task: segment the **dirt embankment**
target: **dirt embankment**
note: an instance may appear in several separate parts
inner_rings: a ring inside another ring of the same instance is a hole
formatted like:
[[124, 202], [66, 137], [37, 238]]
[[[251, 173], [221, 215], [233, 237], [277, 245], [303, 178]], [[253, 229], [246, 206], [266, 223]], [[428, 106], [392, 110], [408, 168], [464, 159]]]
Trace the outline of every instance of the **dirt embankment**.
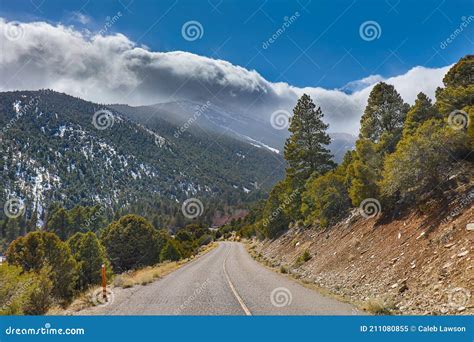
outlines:
[[[289, 272], [296, 277], [315, 284], [360, 306], [377, 313], [409, 314], [474, 314], [474, 271], [473, 254], [474, 228], [474, 188], [466, 187], [451, 196], [447, 202], [442, 204], [432, 201], [400, 218], [389, 222], [381, 222], [379, 217], [364, 219], [355, 209], [350, 218], [325, 231], [293, 228], [276, 240], [261, 242], [254, 241], [254, 250], [260, 259], [284, 272]], [[310, 253], [311, 259], [302, 257], [306, 250]]]

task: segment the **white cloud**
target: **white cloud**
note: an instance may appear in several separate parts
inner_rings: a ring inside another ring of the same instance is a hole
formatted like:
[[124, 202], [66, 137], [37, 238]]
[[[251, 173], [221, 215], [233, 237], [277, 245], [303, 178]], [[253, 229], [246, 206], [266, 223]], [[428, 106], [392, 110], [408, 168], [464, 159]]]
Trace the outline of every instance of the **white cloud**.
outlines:
[[[373, 84], [382, 79], [380, 75], [372, 75], [362, 80], [351, 82], [353, 89], [349, 95], [343, 91], [309, 87], [301, 89], [282, 82], [274, 83], [267, 81], [256, 70], [249, 70], [222, 60], [213, 59], [182, 51], [166, 52], [153, 52], [143, 47], [138, 47], [124, 35], [118, 34], [104, 36], [78, 31], [73, 28], [60, 25], [54, 26], [44, 22], [12, 24], [0, 18], [0, 32], [7, 32], [14, 24], [21, 34], [20, 39], [8, 39], [8, 35], [1, 34], [0, 76], [2, 80], [0, 90], [52, 88], [89, 100], [101, 103], [127, 103], [133, 105], [151, 104], [182, 99], [205, 102], [209, 100], [215, 104], [258, 120], [268, 120], [272, 112], [278, 109], [291, 110], [299, 96], [305, 92], [312, 96], [316, 104], [321, 106], [332, 131], [357, 133], [359, 120]], [[442, 78], [450, 66], [437, 69], [415, 67], [403, 75], [386, 79], [387, 83], [394, 84], [406, 102], [412, 103], [420, 90], [433, 98], [436, 87], [442, 86]]]
[[91, 22], [91, 18], [88, 16], [80, 12], [76, 11], [75, 11], [71, 13], [71, 20], [74, 21], [78, 22], [84, 25], [89, 23]]

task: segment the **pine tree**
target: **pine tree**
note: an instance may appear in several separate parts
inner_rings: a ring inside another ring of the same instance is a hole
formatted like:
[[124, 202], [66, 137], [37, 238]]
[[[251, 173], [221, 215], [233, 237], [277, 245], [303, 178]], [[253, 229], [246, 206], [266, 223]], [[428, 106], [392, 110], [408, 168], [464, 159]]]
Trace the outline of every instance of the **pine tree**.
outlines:
[[401, 136], [403, 125], [409, 105], [403, 102], [402, 98], [393, 86], [380, 81], [372, 90], [369, 96], [368, 103], [361, 119], [360, 137], [371, 140], [376, 143], [380, 143], [380, 149], [385, 152], [393, 152]]
[[284, 154], [289, 166], [287, 173], [289, 177], [295, 177], [300, 185], [303, 186], [305, 181], [314, 173], [321, 175], [335, 167], [330, 151], [326, 148], [330, 143], [330, 138], [326, 131], [329, 126], [322, 121], [323, 115], [320, 106], [318, 110], [309, 95], [304, 94], [298, 101], [293, 111], [293, 116], [290, 122], [289, 130], [292, 134], [286, 141]]
[[106, 264], [106, 269], [110, 269], [109, 261], [107, 260], [104, 246], [100, 242], [95, 234], [95, 233], [89, 231], [88, 233], [76, 233], [67, 241], [74, 258], [78, 265], [78, 271], [79, 275], [78, 284], [78, 289], [83, 289], [92, 284], [99, 284], [101, 279], [101, 266]]
[[432, 103], [430, 98], [423, 93], [421, 91], [417, 96], [415, 103], [410, 109], [407, 114], [404, 124], [403, 132], [403, 136], [409, 135], [413, 134], [416, 129], [427, 120], [435, 118], [441, 118], [441, 117], [436, 108]]
[[72, 233], [71, 228], [72, 224], [71, 219], [68, 212], [64, 208], [60, 208], [54, 212], [51, 216], [47, 223], [46, 229], [51, 232], [54, 232], [61, 240], [65, 241]]

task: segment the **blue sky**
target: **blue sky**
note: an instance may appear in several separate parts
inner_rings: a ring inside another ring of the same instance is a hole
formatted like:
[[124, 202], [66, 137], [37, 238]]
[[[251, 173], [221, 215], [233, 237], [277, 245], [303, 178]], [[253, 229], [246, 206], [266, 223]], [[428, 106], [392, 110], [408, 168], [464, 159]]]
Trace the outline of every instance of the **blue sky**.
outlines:
[[[283, 81], [299, 87], [309, 86], [313, 87], [338, 88], [349, 82], [375, 73], [386, 77], [402, 74], [414, 66], [439, 67], [455, 63], [461, 56], [473, 52], [474, 32], [474, 23], [469, 24], [460, 35], [443, 50], [440, 46], [461, 24], [464, 18], [474, 15], [474, 2], [470, 0], [445, 1], [441, 0], [431, 1], [380, 0], [366, 1], [311, 1], [307, 0], [291, 1], [234, 1], [203, 0], [153, 1], [137, 0], [103, 1], [72, 0], [64, 1], [40, 0], [2, 1], [0, 6], [2, 18], [24, 22], [44, 21], [54, 24], [72, 25], [78, 30], [87, 29], [95, 33], [103, 28], [107, 17], [113, 17], [119, 10], [123, 15], [110, 29], [107, 33], [118, 32], [154, 51], [166, 51], [182, 50], [209, 57], [223, 59], [237, 65], [256, 70], [269, 81]], [[202, 38], [192, 41], [184, 40], [181, 31], [183, 24], [191, 20], [198, 21], [203, 27]], [[359, 28], [365, 21], [376, 21], [381, 31], [378, 39], [367, 41], [361, 38]], [[266, 50], [262, 46], [285, 22], [284, 18], [294, 16], [297, 11], [298, 16]], [[81, 24], [78, 13], [83, 15]]]

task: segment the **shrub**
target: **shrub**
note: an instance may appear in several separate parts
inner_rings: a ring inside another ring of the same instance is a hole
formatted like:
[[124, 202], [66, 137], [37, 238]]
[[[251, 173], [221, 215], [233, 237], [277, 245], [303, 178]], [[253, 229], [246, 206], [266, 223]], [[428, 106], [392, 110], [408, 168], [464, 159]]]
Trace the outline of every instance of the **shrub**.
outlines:
[[100, 284], [101, 280], [101, 271], [102, 265], [105, 265], [109, 275], [111, 275], [110, 268], [110, 264], [106, 256], [105, 249], [93, 231], [86, 233], [75, 233], [67, 242], [78, 265], [78, 274], [79, 276], [77, 284], [77, 289], [84, 289], [90, 285], [96, 284]]
[[59, 299], [68, 300], [72, 298], [77, 278], [77, 265], [73, 257], [67, 244], [61, 241], [53, 232], [32, 232], [23, 237], [17, 239], [11, 243], [6, 253], [8, 262], [14, 265], [21, 266], [23, 270], [39, 273], [45, 267], [50, 266], [49, 278], [52, 282], [53, 286], [53, 296]]
[[309, 251], [307, 250], [306, 249], [300, 257], [300, 259], [302, 262], [306, 262], [309, 261], [312, 257]]
[[200, 247], [201, 246], [207, 245], [213, 241], [213, 239], [211, 235], [208, 234], [201, 236], [198, 241]]
[[115, 273], [122, 272], [144, 266], [151, 265], [158, 262], [159, 248], [157, 239], [158, 233], [149, 222], [142, 217], [135, 215], [127, 215], [122, 217], [117, 221], [112, 222], [104, 231], [101, 238], [111, 262]]
[[388, 155], [384, 163], [383, 178], [381, 184], [381, 188], [385, 197], [390, 198], [398, 196], [405, 198], [413, 198], [415, 201], [419, 199], [421, 195], [432, 189], [434, 184], [440, 184], [445, 178], [452, 163], [453, 157], [467, 150], [467, 138], [464, 132], [453, 130], [441, 120], [432, 119], [427, 121], [417, 129], [414, 135], [404, 137], [400, 142], [395, 153]]
[[325, 227], [335, 223], [347, 214], [351, 204], [344, 181], [344, 177], [336, 174], [335, 172], [330, 172], [314, 179], [310, 179], [306, 185], [306, 190], [303, 194], [303, 200], [302, 211], [306, 219], [306, 224], [312, 223], [318, 219], [321, 226]]
[[0, 315], [17, 315], [22, 314], [37, 315], [46, 313], [52, 303], [51, 293], [53, 285], [49, 277], [49, 270], [46, 266], [37, 274], [33, 272], [24, 272], [21, 267], [5, 264], [0, 264]]
[[161, 262], [166, 261], [176, 261], [182, 258], [182, 254], [180, 251], [180, 248], [176, 240], [169, 240], [165, 245], [160, 254], [160, 260]]
[[23, 307], [23, 313], [27, 315], [41, 315], [46, 314], [52, 303], [51, 293], [53, 289], [53, 284], [49, 276], [50, 272], [50, 267], [45, 267], [40, 270], [40, 272], [35, 276], [35, 280], [32, 284], [27, 301]]

